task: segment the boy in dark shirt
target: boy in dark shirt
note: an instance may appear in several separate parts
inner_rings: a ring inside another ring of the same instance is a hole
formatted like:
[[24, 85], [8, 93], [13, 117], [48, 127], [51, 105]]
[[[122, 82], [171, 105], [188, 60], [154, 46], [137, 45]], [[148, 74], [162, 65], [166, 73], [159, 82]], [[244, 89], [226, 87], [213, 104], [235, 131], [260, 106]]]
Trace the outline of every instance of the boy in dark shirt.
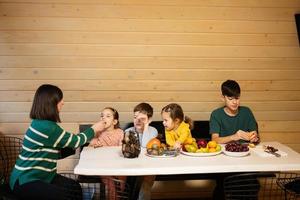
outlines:
[[212, 139], [219, 143], [227, 143], [233, 141], [237, 141], [258, 142], [259, 138], [257, 132], [257, 123], [250, 109], [244, 106], [240, 106], [240, 89], [239, 85], [236, 81], [232, 80], [228, 80], [223, 83], [221, 87], [222, 93], [222, 98], [225, 106], [217, 109], [212, 112], [210, 119], [210, 132]]
[[[249, 142], [254, 143], [259, 142], [259, 139], [257, 129], [257, 123], [254, 116], [249, 108], [244, 106], [240, 106], [240, 94], [241, 92], [239, 84], [233, 80], [228, 80], [223, 82], [221, 87], [222, 95], [222, 99], [225, 105], [215, 110], [211, 113], [210, 122], [210, 130], [211, 138], [218, 143], [222, 143], [224, 144], [235, 141], [240, 142]], [[213, 199], [221, 200], [224, 199], [223, 188], [223, 184], [224, 178], [228, 174], [217, 174], [216, 177], [216, 186], [213, 195]]]

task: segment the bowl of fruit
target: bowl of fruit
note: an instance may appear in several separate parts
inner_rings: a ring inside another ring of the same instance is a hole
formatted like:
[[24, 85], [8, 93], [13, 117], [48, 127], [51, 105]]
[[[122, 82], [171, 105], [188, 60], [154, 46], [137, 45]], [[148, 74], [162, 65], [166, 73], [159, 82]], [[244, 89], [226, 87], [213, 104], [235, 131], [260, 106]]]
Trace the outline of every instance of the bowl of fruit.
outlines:
[[246, 156], [250, 154], [250, 150], [249, 149], [248, 144], [243, 144], [235, 142], [231, 142], [233, 143], [229, 143], [225, 145], [225, 147], [224, 154], [229, 156], [236, 157], [241, 157]]
[[169, 147], [165, 144], [160, 142], [160, 140], [156, 138], [153, 138], [148, 142], [146, 147], [147, 149], [146, 155], [150, 157], [159, 158], [172, 157], [176, 157], [179, 153], [178, 151]]
[[181, 153], [185, 155], [199, 157], [214, 156], [220, 154], [222, 151], [222, 146], [216, 143], [218, 142], [212, 141], [207, 142], [207, 141], [203, 139], [199, 139], [196, 143], [195, 139], [191, 144], [184, 144], [182, 149], [181, 152]]

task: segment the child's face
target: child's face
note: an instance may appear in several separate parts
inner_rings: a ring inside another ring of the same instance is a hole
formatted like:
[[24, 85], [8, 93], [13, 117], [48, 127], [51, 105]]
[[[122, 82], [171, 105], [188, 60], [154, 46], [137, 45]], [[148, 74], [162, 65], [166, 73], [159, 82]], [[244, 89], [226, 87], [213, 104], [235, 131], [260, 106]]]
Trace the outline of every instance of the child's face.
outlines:
[[147, 115], [138, 111], [136, 112], [134, 112], [134, 121], [133, 119], [135, 129], [139, 132], [143, 132], [144, 130], [145, 124], [148, 124], [149, 123], [149, 119]]
[[240, 105], [240, 97], [233, 97], [223, 96], [225, 105], [229, 110], [230, 111], [234, 113], [238, 110], [238, 108]]
[[171, 130], [175, 129], [175, 123], [171, 117], [170, 118], [170, 113], [166, 112], [162, 112], [162, 114], [163, 124], [165, 128], [167, 131], [171, 131]]
[[113, 113], [114, 112], [109, 109], [104, 109], [101, 113], [101, 120], [102, 120], [106, 123], [105, 128], [112, 128], [115, 127], [113, 126], [117, 124], [117, 120], [115, 119], [114, 118]]

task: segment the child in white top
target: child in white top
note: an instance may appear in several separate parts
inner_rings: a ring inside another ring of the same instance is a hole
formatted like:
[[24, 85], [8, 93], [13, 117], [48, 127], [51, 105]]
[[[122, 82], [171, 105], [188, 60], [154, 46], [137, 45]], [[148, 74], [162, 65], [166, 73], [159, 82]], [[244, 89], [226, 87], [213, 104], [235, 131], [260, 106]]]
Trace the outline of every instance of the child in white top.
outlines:
[[134, 127], [131, 127], [125, 130], [125, 132], [129, 131], [130, 130], [134, 130], [138, 132], [139, 134], [139, 138], [141, 146], [145, 148], [148, 142], [153, 138], [157, 137], [158, 133], [155, 127], [149, 126], [149, 125], [151, 122], [153, 114], [153, 110], [152, 106], [147, 103], [141, 103], [134, 107], [134, 120], [133, 118]]
[[[146, 148], [147, 143], [153, 138], [157, 137], [158, 134], [157, 129], [148, 125], [152, 122], [151, 121], [153, 114], [153, 109], [151, 105], [147, 103], [141, 103], [137, 105], [136, 105], [134, 109], [134, 117], [133, 121], [134, 123], [134, 127], [129, 128], [124, 131], [126, 132], [130, 130], [134, 130], [138, 132], [139, 134], [139, 138], [141, 146], [142, 147]], [[151, 189], [154, 183], [155, 177], [156, 176], [145, 176], [141, 187], [138, 199], [141, 200], [151, 200]]]

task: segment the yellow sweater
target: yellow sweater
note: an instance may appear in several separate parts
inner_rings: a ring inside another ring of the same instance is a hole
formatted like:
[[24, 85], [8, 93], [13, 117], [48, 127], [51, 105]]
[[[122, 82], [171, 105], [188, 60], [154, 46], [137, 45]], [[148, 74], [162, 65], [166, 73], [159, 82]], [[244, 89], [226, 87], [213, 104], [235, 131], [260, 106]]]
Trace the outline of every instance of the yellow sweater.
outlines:
[[192, 137], [191, 132], [189, 126], [190, 125], [184, 122], [181, 122], [181, 123], [178, 128], [174, 131], [175, 130], [167, 131], [167, 130], [165, 131], [166, 141], [169, 146], [174, 146], [175, 142], [179, 141], [181, 144], [184, 143], [187, 138], [191, 138]]

